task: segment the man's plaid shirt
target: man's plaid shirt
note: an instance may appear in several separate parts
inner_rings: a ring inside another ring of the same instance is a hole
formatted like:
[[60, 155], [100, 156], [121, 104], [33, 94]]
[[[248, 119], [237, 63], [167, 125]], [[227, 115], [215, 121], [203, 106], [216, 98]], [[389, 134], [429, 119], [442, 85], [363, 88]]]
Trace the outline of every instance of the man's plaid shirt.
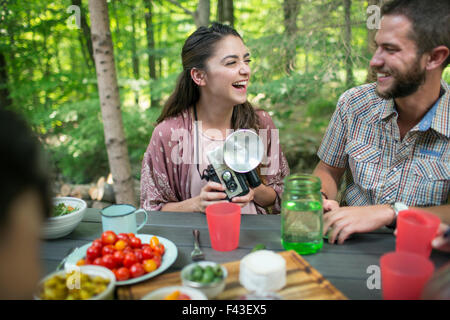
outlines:
[[375, 91], [376, 83], [364, 85], [346, 91], [340, 98], [318, 152], [319, 158], [328, 165], [348, 169], [353, 179], [345, 186], [344, 199], [348, 206], [360, 206], [398, 202], [402, 202], [410, 206], [431, 206], [445, 204], [449, 196], [450, 182], [450, 87], [445, 81], [441, 81], [441, 97], [417, 125], [408, 132], [401, 141], [397, 121], [397, 114], [393, 99], [387, 100], [378, 97]]

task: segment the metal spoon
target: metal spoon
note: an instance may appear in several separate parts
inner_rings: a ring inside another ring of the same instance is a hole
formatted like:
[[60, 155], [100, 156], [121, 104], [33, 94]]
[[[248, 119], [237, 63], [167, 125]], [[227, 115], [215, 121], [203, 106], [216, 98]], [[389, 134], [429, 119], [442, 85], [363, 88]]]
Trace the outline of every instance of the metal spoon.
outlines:
[[194, 249], [191, 253], [191, 257], [193, 261], [203, 260], [204, 258], [204, 254], [201, 250], [199, 244], [199, 230], [195, 229], [193, 230], [194, 240]]

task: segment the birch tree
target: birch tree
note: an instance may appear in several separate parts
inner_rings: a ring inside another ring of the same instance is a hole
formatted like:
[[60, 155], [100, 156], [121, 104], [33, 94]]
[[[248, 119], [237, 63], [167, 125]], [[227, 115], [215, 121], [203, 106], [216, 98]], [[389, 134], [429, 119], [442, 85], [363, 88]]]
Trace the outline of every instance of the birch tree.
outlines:
[[127, 203], [136, 205], [132, 176], [122, 119], [119, 92], [114, 60], [113, 46], [112, 42], [109, 22], [108, 9], [106, 0], [89, 0], [89, 8], [91, 23], [91, 33], [100, 101], [109, 166], [113, 177], [115, 197], [117, 203]]
[[[144, 0], [146, 10], [145, 14], [146, 30], [147, 41], [148, 57], [148, 65], [149, 77], [152, 81], [157, 79], [156, 72], [156, 61], [154, 52], [155, 46], [155, 41], [153, 19], [153, 15], [152, 0]], [[150, 88], [151, 103], [150, 104], [151, 107], [158, 106], [159, 102], [152, 93], [152, 88]]]

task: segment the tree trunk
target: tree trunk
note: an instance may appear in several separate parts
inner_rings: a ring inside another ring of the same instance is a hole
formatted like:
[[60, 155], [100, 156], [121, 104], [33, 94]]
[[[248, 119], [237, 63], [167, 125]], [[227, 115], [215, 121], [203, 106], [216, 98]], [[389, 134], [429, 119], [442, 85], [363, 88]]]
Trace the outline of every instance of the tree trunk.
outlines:
[[63, 69], [61, 63], [59, 51], [59, 46], [61, 39], [60, 35], [57, 33], [55, 33], [54, 54], [54, 55], [56, 62], [56, 70], [57, 74], [61, 74], [63, 71]]
[[[50, 62], [51, 56], [50, 54], [47, 46], [48, 36], [47, 32], [52, 30], [46, 30], [48, 29], [44, 28], [43, 33], [43, 53], [45, 57], [45, 66], [43, 71], [43, 75], [42, 79], [47, 79], [49, 78], [51, 73], [50, 66]], [[44, 91], [44, 106], [47, 111], [51, 108], [52, 100], [49, 95], [47, 91]]]
[[344, 42], [345, 56], [346, 81], [346, 86], [349, 87], [353, 86], [354, 84], [353, 67], [352, 62], [351, 41], [352, 37], [351, 24], [351, 0], [344, 0], [345, 24]]
[[[153, 15], [152, 4], [152, 0], [144, 0], [144, 2], [146, 9], [145, 17], [146, 27], [147, 44], [148, 52], [148, 61], [149, 77], [152, 81], [157, 79], [156, 72], [156, 61], [154, 53], [155, 45], [154, 36]], [[159, 102], [152, 93], [152, 89], [150, 84], [150, 96], [151, 98], [150, 107], [155, 107], [159, 105]]]
[[210, 21], [210, 0], [198, 0], [198, 3], [196, 11], [194, 12], [191, 11], [182, 6], [177, 0], [166, 0], [168, 1], [180, 8], [187, 14], [191, 15], [193, 17], [195, 24], [197, 28], [201, 26], [208, 26]]
[[82, 33], [78, 33], [78, 37], [80, 44], [81, 53], [82, 53], [84, 61], [85, 61], [87, 69], [90, 70], [92, 67], [92, 63], [87, 52], [86, 44], [84, 39]]
[[298, 29], [297, 24], [297, 18], [300, 8], [300, 4], [299, 0], [284, 0], [283, 5], [284, 20], [285, 36], [286, 40], [285, 51], [285, 71], [289, 74], [295, 70], [296, 58], [296, 38]]
[[218, 0], [217, 5], [217, 21], [221, 23], [230, 25], [230, 26], [234, 27], [234, 9], [233, 0]]
[[[91, 62], [92, 60], [92, 65], [96, 66], [95, 65], [95, 62], [93, 52], [93, 48], [91, 40], [91, 30], [88, 24], [87, 23], [86, 16], [83, 9], [82, 4], [82, 0], [72, 0], [72, 5], [77, 5], [80, 9], [80, 22], [82, 31], [84, 36], [84, 40], [86, 44], [88, 51]], [[91, 68], [91, 64], [89, 64], [89, 68]]]
[[0, 51], [0, 107], [7, 107], [11, 106], [12, 102], [11, 98], [9, 96], [9, 88], [8, 75], [6, 59], [3, 53], [3, 52]]
[[194, 20], [197, 27], [197, 28], [201, 26], [208, 26], [210, 22], [210, 0], [199, 0], [196, 12], [194, 14]]
[[105, 140], [110, 168], [113, 177], [115, 194], [117, 203], [127, 203], [136, 205], [136, 201], [134, 191], [131, 170], [121, 114], [119, 91], [114, 60], [113, 46], [111, 38], [108, 11], [106, 0], [89, 0], [89, 8], [92, 30], [92, 39], [97, 77], [102, 116], [104, 127]]
[[[377, 32], [377, 28], [368, 28], [367, 43], [367, 49], [370, 56], [372, 56], [375, 52], [376, 48], [375, 43], [375, 36]], [[367, 83], [370, 83], [376, 81], [376, 71], [375, 73], [369, 65], [366, 80]], [[381, 7], [383, 1], [379, 0], [369, 0], [368, 3], [368, 7], [375, 5]]]
[[11, 21], [7, 21], [8, 23], [6, 24], [8, 37], [9, 37], [9, 61], [10, 65], [9, 67], [11, 71], [10, 74], [12, 79], [12, 83], [16, 83], [19, 78], [18, 73], [18, 68], [16, 67], [17, 63], [16, 54], [16, 48], [17, 48], [15, 40], [15, 20], [10, 19], [12, 20]]
[[[137, 52], [136, 37], [136, 17], [135, 10], [134, 6], [130, 6], [131, 12], [132, 33], [131, 40], [132, 59], [132, 63], [133, 75], [135, 80], [138, 80], [140, 76], [139, 67], [139, 60]], [[135, 94], [135, 102], [137, 106], [139, 103], [139, 92], [138, 88], [133, 87], [135, 88], [132, 88]]]
[[[164, 16], [161, 9], [159, 7], [158, 9], [157, 16], [159, 23], [155, 31], [156, 31], [156, 35], [157, 43], [162, 43], [162, 33], [164, 20]], [[157, 66], [158, 66], [156, 77], [159, 78], [163, 78], [163, 62], [164, 56], [161, 56], [156, 59]]]

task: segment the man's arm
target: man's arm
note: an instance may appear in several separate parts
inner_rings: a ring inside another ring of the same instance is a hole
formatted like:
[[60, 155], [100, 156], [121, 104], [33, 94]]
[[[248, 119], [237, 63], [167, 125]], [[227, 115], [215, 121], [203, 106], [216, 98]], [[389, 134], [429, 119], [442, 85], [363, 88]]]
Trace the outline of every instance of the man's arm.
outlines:
[[450, 204], [446, 204], [446, 205], [435, 206], [431, 207], [410, 207], [410, 209], [417, 209], [429, 212], [437, 216], [441, 219], [441, 222], [450, 225]]
[[313, 174], [321, 179], [322, 185], [321, 191], [326, 194], [326, 195], [329, 200], [335, 200], [337, 196], [339, 189], [340, 181], [345, 171], [345, 168], [341, 168], [335, 167], [330, 166], [321, 160], [320, 160], [313, 172]]
[[[361, 207], [342, 207], [332, 211], [324, 215], [324, 234], [328, 234], [328, 229], [331, 227], [332, 231], [328, 238], [330, 243], [334, 243], [336, 241], [341, 245], [352, 233], [362, 233], [369, 232], [393, 223], [395, 216], [394, 210], [387, 204], [379, 204], [381, 205], [376, 205]], [[412, 209], [418, 209], [435, 214], [440, 217], [443, 223], [448, 223], [450, 219], [450, 205], [440, 205], [442, 206], [426, 207], [409, 207]]]

